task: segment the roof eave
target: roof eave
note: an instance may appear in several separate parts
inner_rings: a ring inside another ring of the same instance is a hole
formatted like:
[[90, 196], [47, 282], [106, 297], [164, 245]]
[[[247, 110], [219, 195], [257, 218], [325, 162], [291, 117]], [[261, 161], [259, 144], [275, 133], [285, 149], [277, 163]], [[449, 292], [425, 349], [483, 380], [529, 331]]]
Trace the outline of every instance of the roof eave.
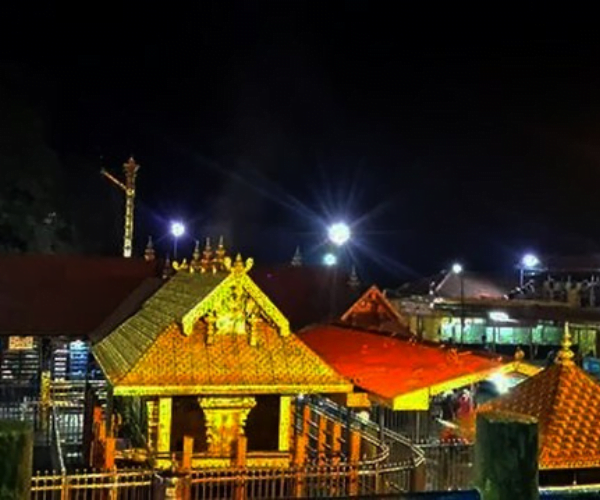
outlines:
[[173, 385], [138, 385], [134, 386], [122, 385], [113, 384], [115, 395], [124, 396], [192, 396], [215, 395], [226, 395], [230, 396], [259, 394], [326, 394], [349, 393], [353, 392], [353, 385], [348, 383], [340, 384], [307, 385], [301, 384], [261, 385], [188, 385], [181, 386]]

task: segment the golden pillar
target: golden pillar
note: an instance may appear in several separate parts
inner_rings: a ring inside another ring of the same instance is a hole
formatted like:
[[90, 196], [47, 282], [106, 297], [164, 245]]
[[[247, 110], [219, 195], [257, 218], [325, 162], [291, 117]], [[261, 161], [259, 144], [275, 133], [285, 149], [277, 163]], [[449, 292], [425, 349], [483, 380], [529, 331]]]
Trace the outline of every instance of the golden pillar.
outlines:
[[170, 453], [171, 428], [172, 412], [172, 397], [160, 397], [158, 403], [158, 422], [157, 445], [156, 449], [158, 453]]
[[199, 402], [205, 416], [206, 428], [209, 454], [216, 457], [231, 457], [238, 438], [245, 435], [244, 431], [246, 420], [252, 408], [256, 405], [256, 401], [254, 397], [200, 397]]
[[156, 443], [158, 423], [158, 401], [154, 399], [146, 401], [147, 431], [147, 436], [146, 440], [147, 444], [149, 450], [153, 452], [156, 448]]
[[290, 435], [292, 428], [291, 422], [292, 412], [292, 397], [288, 396], [281, 396], [280, 399], [279, 433], [279, 445], [278, 447], [279, 451], [289, 451], [290, 447]]

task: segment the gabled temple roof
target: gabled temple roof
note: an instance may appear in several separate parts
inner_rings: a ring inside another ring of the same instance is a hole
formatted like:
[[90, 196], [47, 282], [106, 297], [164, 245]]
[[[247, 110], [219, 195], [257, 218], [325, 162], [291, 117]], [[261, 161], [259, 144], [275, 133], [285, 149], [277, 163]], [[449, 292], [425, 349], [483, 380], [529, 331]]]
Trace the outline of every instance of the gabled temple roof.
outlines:
[[341, 322], [349, 325], [370, 328], [380, 328], [395, 334], [399, 333], [410, 336], [410, 332], [406, 321], [376, 285], [372, 285], [364, 294], [359, 297], [341, 317]]
[[535, 372], [535, 368], [496, 355], [466, 351], [462, 352], [439, 345], [387, 336], [370, 331], [331, 325], [324, 325], [305, 329], [300, 336], [311, 348], [340, 373], [356, 385], [395, 409], [428, 409], [430, 396], [486, 379], [495, 373], [516, 371]]
[[563, 469], [600, 467], [600, 385], [572, 362], [573, 353], [570, 349], [570, 337], [567, 327], [563, 347], [559, 354], [555, 364], [517, 386], [507, 395], [488, 402], [480, 407], [480, 411], [497, 410], [522, 414], [536, 418], [539, 424], [540, 469]]
[[[157, 394], [173, 395], [269, 393], [351, 392], [353, 386], [325, 363], [299, 339], [290, 332], [287, 320], [242, 269], [228, 273], [192, 273], [180, 271], [142, 305], [140, 310], [94, 347], [93, 352], [114, 390], [115, 394]], [[241, 329], [231, 326], [241, 321]]]

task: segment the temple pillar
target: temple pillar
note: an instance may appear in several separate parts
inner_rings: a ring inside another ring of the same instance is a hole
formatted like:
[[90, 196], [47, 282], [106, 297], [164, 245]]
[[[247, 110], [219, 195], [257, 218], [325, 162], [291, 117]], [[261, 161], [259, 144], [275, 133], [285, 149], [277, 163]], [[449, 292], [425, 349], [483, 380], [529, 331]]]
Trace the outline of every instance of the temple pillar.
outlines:
[[146, 440], [148, 448], [153, 452], [156, 451], [157, 438], [158, 418], [158, 402], [155, 398], [150, 400], [146, 401], [147, 433]]
[[172, 412], [172, 397], [160, 397], [158, 401], [158, 421], [157, 444], [156, 448], [158, 453], [170, 453], [171, 428]]
[[292, 397], [288, 396], [281, 396], [280, 399], [279, 431], [278, 447], [279, 451], [289, 451], [291, 424], [291, 409]]
[[231, 457], [233, 452], [233, 447], [239, 437], [245, 435], [244, 430], [247, 417], [252, 408], [256, 405], [256, 401], [254, 397], [200, 397], [199, 403], [204, 413], [205, 417], [208, 447], [209, 454], [213, 456], [224, 457]]

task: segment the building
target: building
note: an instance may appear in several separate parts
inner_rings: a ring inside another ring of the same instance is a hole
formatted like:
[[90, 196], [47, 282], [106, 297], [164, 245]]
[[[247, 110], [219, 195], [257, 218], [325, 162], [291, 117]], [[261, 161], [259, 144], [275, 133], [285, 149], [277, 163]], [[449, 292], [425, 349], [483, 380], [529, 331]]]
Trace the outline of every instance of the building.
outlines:
[[540, 370], [517, 359], [511, 359], [485, 352], [460, 351], [450, 346], [443, 346], [390, 332], [371, 330], [340, 324], [336, 325], [320, 325], [304, 329], [300, 334], [303, 341], [337, 371], [352, 382], [357, 389], [365, 393], [364, 403], [384, 427], [403, 432], [418, 440], [440, 437], [441, 427], [432, 424], [434, 412], [430, 411], [438, 397], [454, 390], [469, 388], [478, 383], [500, 375], [520, 374], [526, 377]]
[[144, 297], [160, 286], [156, 262], [149, 262], [142, 259], [96, 258], [73, 256], [2, 256], [0, 260], [0, 382], [15, 384], [37, 384], [41, 370], [50, 370], [54, 379], [86, 379], [89, 371], [89, 337], [126, 299], [135, 302], [139, 296]]
[[481, 411], [498, 410], [526, 415], [537, 419], [539, 428], [539, 452], [540, 486], [549, 486], [583, 484], [596, 484], [600, 482], [600, 431], [597, 426], [600, 419], [600, 385], [574, 363], [574, 354], [571, 349], [571, 334], [566, 326], [562, 346], [555, 363], [513, 389], [509, 394], [489, 402], [481, 407]]
[[528, 359], [544, 360], [552, 357], [559, 347], [565, 322], [570, 322], [574, 338], [574, 348], [580, 358], [586, 355], [595, 356], [600, 347], [600, 309], [581, 307], [580, 302], [558, 301], [559, 295], [524, 293], [519, 290], [537, 290], [529, 280], [522, 289], [502, 280], [489, 278], [475, 273], [464, 272], [460, 274], [448, 273], [407, 285], [386, 293], [387, 300], [392, 303], [414, 334], [427, 340], [471, 346], [509, 355], [518, 347], [523, 350]]
[[204, 272], [186, 264], [177, 266], [178, 272], [140, 306], [136, 312], [93, 347], [93, 353], [109, 384], [108, 415], [120, 409], [123, 425], [130, 429], [146, 429], [139, 442], [145, 442], [149, 458], [159, 467], [170, 466], [172, 453], [182, 454], [186, 442], [193, 440], [193, 467], [231, 466], [233, 459], [242, 455], [247, 466], [268, 465], [281, 467], [290, 464], [291, 414], [293, 399], [302, 394], [351, 394], [354, 386], [324, 362], [292, 332], [287, 319], [247, 274], [253, 261], [242, 262], [239, 256], [233, 264], [226, 263], [225, 269]]

